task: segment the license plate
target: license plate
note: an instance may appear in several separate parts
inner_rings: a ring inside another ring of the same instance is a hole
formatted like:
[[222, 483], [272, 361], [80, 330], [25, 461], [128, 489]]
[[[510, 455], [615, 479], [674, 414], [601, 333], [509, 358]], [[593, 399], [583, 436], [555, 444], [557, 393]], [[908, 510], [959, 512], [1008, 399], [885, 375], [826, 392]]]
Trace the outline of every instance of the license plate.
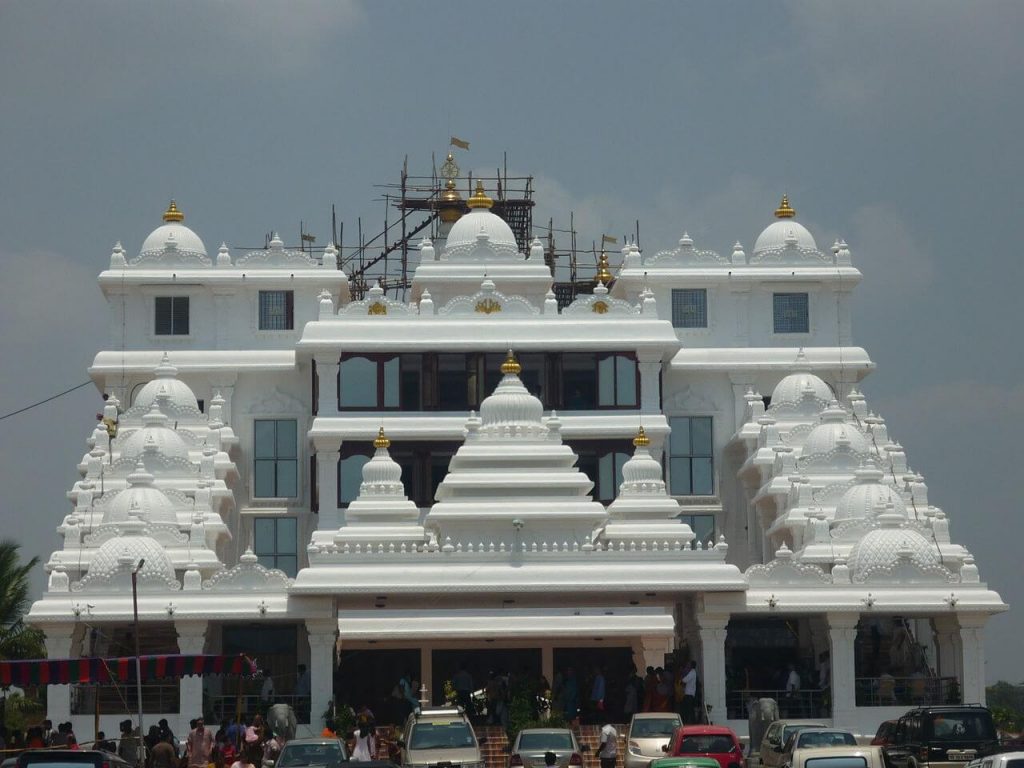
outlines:
[[948, 761], [966, 762], [974, 759], [976, 753], [972, 750], [950, 750], [946, 752]]

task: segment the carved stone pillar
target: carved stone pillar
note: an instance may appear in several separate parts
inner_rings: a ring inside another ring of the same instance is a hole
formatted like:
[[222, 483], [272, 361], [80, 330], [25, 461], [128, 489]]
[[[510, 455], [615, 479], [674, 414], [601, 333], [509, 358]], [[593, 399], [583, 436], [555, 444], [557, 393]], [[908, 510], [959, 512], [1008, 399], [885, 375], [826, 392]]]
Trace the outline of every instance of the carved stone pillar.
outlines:
[[984, 615], [962, 614], [958, 616], [960, 626], [960, 637], [962, 660], [962, 680], [961, 684], [962, 702], [967, 703], [984, 705], [986, 701], [985, 680], [985, 655], [983, 629], [988, 617]]
[[700, 626], [700, 636], [702, 652], [702, 674], [705, 703], [710, 711], [710, 721], [724, 724], [727, 718], [726, 705], [725, 644], [727, 634], [726, 626], [730, 617], [717, 615], [700, 615], [698, 619]]
[[[47, 626], [45, 630], [45, 645], [48, 659], [68, 659], [71, 655], [71, 649], [75, 628], [75, 624], [56, 624]], [[48, 685], [47, 690], [47, 718], [56, 723], [69, 721], [71, 717], [71, 689], [69, 685]]]
[[317, 530], [337, 530], [343, 522], [343, 514], [338, 504], [338, 478], [340, 453], [337, 445], [316, 444], [318, 498], [319, 506]]
[[[176, 733], [187, 733], [189, 721], [194, 718], [202, 716], [205, 710], [203, 704], [203, 677], [199, 676], [181, 677], [179, 684], [180, 697], [179, 716]], [[177, 633], [179, 654], [195, 655], [204, 653], [208, 621], [175, 621], [175, 629]]]
[[656, 414], [661, 412], [661, 394], [660, 377], [662, 366], [660, 360], [656, 361], [643, 361], [638, 363], [640, 375], [640, 411], [645, 414]]
[[318, 383], [318, 392], [317, 415], [321, 417], [334, 415], [338, 414], [338, 385], [339, 359], [335, 357], [319, 357], [315, 358]]
[[312, 620], [306, 620], [310, 650], [310, 714], [309, 721], [315, 733], [319, 731], [323, 724], [323, 714], [327, 709], [333, 697], [334, 668], [337, 631], [336, 620], [324, 619]]
[[829, 629], [831, 670], [832, 717], [834, 722], [843, 723], [851, 721], [856, 707], [855, 690], [855, 653], [854, 648], [859, 618], [859, 614], [845, 613], [829, 613], [827, 616]]

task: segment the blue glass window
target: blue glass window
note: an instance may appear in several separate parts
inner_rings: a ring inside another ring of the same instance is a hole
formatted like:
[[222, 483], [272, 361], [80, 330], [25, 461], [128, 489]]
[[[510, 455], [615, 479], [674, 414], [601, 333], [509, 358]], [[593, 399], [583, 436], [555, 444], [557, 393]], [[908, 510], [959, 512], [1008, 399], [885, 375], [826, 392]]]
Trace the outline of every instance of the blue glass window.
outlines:
[[293, 292], [286, 290], [259, 291], [259, 330], [292, 330], [294, 326]]
[[809, 305], [807, 293], [774, 293], [773, 298], [774, 333], [809, 333]]
[[297, 570], [297, 520], [292, 517], [284, 518], [260, 517], [254, 519], [254, 551], [260, 564], [267, 568], [278, 568], [290, 577], [295, 577]]
[[670, 491], [672, 495], [686, 495], [709, 496], [714, 494], [712, 417], [695, 417], [676, 417], [670, 419], [669, 461]]
[[672, 289], [672, 322], [674, 327], [681, 328], [707, 328], [708, 324], [707, 309], [707, 289]]
[[294, 498], [298, 496], [297, 477], [297, 422], [293, 419], [268, 420], [255, 420], [254, 429], [254, 496], [258, 498]]

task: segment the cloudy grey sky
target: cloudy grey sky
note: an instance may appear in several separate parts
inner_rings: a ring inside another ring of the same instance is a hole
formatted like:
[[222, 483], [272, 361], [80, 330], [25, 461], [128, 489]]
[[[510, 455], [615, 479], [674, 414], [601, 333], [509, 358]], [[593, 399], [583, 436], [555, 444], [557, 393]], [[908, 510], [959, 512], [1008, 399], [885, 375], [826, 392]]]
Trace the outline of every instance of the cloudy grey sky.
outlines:
[[[537, 176], [537, 221], [566, 220], [573, 209], [583, 241], [630, 230], [639, 217], [644, 248], [667, 247], [686, 228], [700, 246], [728, 252], [735, 239], [750, 246], [785, 190], [821, 245], [844, 236], [866, 278], [855, 298], [855, 338], [880, 365], [864, 389], [930, 487], [931, 500], [951, 515], [954, 538], [975, 551], [984, 577], [1013, 605], [1024, 603], [1019, 554], [1024, 532], [1010, 439], [1024, 424], [1021, 343], [1022, 105], [1024, 4], [1017, 2], [537, 2], [135, 2], [0, 1], [0, 413], [81, 382], [94, 351], [106, 344], [106, 308], [94, 281], [118, 238], [134, 254], [173, 195], [208, 246], [258, 243], [271, 228], [295, 242], [300, 219], [325, 239], [332, 202], [353, 232], [357, 215], [379, 224], [384, 216], [373, 183], [395, 181], [406, 153], [413, 172], [429, 172], [430, 152], [444, 152], [450, 132], [473, 142], [463, 168], [493, 169], [507, 150], [510, 170]], [[44, 559], [58, 542], [55, 532], [99, 399], [89, 387], [34, 412], [0, 422], [1, 530]], [[1024, 679], [1018, 653], [1024, 610], [993, 619], [988, 630], [988, 678]]]

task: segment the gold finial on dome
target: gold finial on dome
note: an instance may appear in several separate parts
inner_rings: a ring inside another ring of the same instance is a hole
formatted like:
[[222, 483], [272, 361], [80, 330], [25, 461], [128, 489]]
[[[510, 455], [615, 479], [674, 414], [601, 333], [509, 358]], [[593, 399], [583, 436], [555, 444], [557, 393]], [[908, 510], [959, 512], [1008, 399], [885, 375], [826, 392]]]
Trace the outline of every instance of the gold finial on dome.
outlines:
[[795, 217], [796, 211], [792, 208], [788, 199], [788, 195], [784, 193], [780, 205], [775, 211], [775, 217], [781, 219], [791, 218]]
[[163, 215], [163, 220], [166, 222], [182, 222], [184, 219], [184, 214], [176, 207], [176, 202], [172, 199]]
[[635, 447], [646, 447], [650, 445], [650, 439], [646, 434], [644, 428], [640, 426], [637, 433], [632, 442]]
[[500, 369], [503, 374], [510, 375], [518, 375], [521, 371], [521, 366], [515, 357], [511, 348], [508, 352], [506, 360], [502, 364]]
[[472, 209], [480, 208], [489, 209], [493, 206], [493, 201], [485, 192], [482, 181], [478, 180], [474, 194], [469, 199], [467, 202], [468, 207]]
[[391, 443], [390, 439], [386, 437], [383, 427], [380, 427], [378, 435], [373, 442], [373, 446], [377, 449], [384, 449], [389, 448]]
[[609, 264], [607, 255], [603, 250], [599, 259], [596, 279], [602, 284], [606, 285], [613, 280], [613, 276], [609, 268]]

